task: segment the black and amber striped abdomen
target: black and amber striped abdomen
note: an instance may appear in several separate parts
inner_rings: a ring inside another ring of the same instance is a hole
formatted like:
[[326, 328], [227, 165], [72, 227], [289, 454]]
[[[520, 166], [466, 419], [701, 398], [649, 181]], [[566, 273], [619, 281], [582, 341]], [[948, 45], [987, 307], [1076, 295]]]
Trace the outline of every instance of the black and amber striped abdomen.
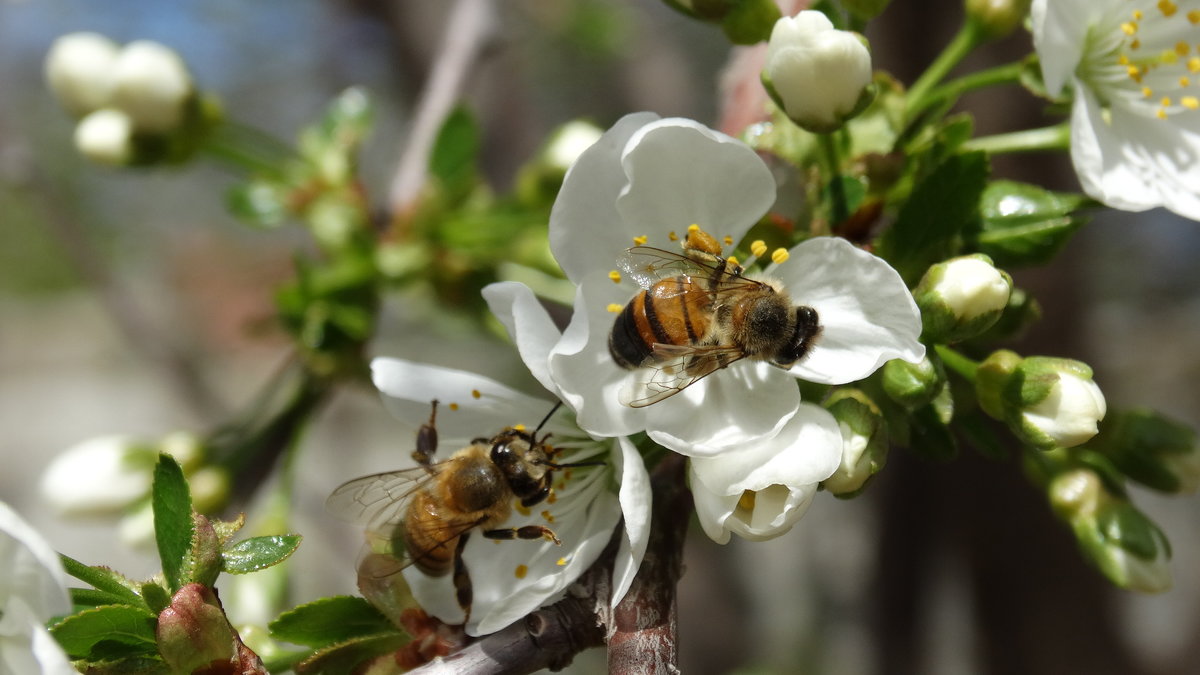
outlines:
[[462, 525], [446, 519], [445, 509], [434, 495], [427, 491], [421, 491], [414, 496], [406, 514], [403, 533], [404, 545], [415, 566], [425, 574], [436, 577], [443, 576], [452, 570], [459, 536], [455, 534], [466, 529]]
[[646, 364], [653, 355], [653, 345], [659, 343], [683, 346], [697, 344], [706, 337], [712, 323], [711, 294], [687, 275], [656, 282], [650, 289], [639, 292], [624, 308], [617, 317], [609, 337], [609, 350], [616, 363], [624, 368], [633, 369]]

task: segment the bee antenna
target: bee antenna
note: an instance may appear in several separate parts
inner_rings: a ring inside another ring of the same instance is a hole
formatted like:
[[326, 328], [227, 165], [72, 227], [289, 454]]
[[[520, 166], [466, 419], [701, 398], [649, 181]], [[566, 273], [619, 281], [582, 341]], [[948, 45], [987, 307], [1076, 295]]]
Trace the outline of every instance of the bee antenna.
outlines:
[[[562, 401], [559, 399], [538, 425], [531, 436], [536, 437], [537, 433], [543, 428], [550, 418], [562, 405]], [[543, 441], [551, 435], [547, 434], [543, 439]]]

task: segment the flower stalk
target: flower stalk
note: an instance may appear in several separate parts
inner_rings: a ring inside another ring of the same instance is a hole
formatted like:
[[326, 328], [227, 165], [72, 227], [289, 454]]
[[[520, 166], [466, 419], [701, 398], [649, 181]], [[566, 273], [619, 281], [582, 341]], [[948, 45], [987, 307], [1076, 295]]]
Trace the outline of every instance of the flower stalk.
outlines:
[[1004, 133], [970, 139], [963, 144], [963, 151], [980, 150], [994, 155], [1027, 152], [1064, 151], [1070, 148], [1070, 125], [1066, 122], [1043, 128]]

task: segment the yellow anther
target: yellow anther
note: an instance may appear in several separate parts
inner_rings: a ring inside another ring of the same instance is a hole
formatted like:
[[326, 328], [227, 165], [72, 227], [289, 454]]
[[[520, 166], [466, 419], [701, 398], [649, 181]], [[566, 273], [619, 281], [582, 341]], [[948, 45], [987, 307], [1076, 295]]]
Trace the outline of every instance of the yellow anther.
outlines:
[[757, 257], [764, 256], [768, 249], [766, 242], [760, 239], [751, 243], [750, 250], [753, 255]]
[[723, 237], [723, 242], [725, 246], [731, 246], [733, 243], [733, 239], [731, 236], [727, 235]]
[[516, 430], [517, 431], [524, 431], [527, 427], [523, 424], [519, 423], [512, 425], [512, 429]]
[[1141, 82], [1141, 72], [1138, 66], [1134, 65], [1127, 66], [1127, 72], [1128, 76], [1136, 82]]
[[1187, 12], [1186, 16], [1189, 22], [1193, 24], [1197, 24], [1200, 23], [1200, 10], [1191, 10]]
[[531, 511], [529, 508], [521, 504], [519, 500], [514, 501], [514, 507], [519, 514], [526, 517], [530, 515]]
[[565, 557], [561, 557], [556, 561], [556, 565], [561, 567], [566, 565], [567, 563], [567, 558]]
[[1142, 87], [1142, 96], [1145, 98], [1150, 98], [1153, 94], [1153, 90], [1149, 87]]
[[1179, 83], [1180, 87], [1186, 87], [1190, 85], [1190, 78], [1186, 76], [1181, 76], [1179, 79]]
[[1140, 39], [1134, 38], [1129, 45], [1130, 49], [1137, 49], [1141, 46]]
[[756, 499], [756, 493], [747, 489], [740, 497], [738, 501], [738, 508], [748, 511], [752, 511], [755, 505]]
[[606, 308], [608, 312], [613, 313], [620, 313], [624, 307], [622, 305], [615, 303], [609, 303]]
[[1184, 41], [1179, 41], [1175, 46], [1175, 52], [1180, 56], [1187, 56], [1190, 50], [1190, 46]]
[[1164, 16], [1167, 17], [1173, 16], [1177, 12], [1178, 6], [1171, 0], [1159, 0], [1157, 6]]
[[1188, 60], [1187, 65], [1188, 71], [1194, 74], [1200, 72], [1200, 57], [1193, 57]]
[[734, 256], [728, 256], [730, 257], [726, 258], [727, 262], [733, 265], [738, 265], [739, 263], [738, 259]]
[[689, 233], [697, 231], [701, 228], [698, 226], [700, 225], [692, 223], [687, 229]]
[[620, 283], [621, 279], [620, 271], [615, 270], [611, 270], [607, 276], [615, 283]]
[[1122, 53], [1118, 56], [1117, 63], [1123, 66], [1127, 66], [1131, 64], [1131, 62], [1127, 54]]
[[556, 503], [558, 499], [556, 493], [553, 488], [552, 488], [547, 496], [546, 500], [547, 504], [552, 504]]
[[523, 579], [528, 573], [528, 567], [524, 564], [519, 564], [514, 571], [515, 577], [519, 579]]
[[1165, 96], [1160, 99], [1160, 105], [1164, 108], [1170, 107], [1172, 103], [1170, 97], [1165, 97]]
[[476, 399], [480, 399], [482, 395], [480, 391], [476, 389], [472, 389], [471, 396]]
[[1120, 27], [1125, 34], [1130, 36], [1134, 35], [1137, 31], [1137, 24], [1132, 22], [1123, 22]]
[[1193, 96], [1185, 96], [1181, 98], [1180, 102], [1182, 106], [1190, 110], [1195, 110], [1200, 109], [1200, 98]]
[[452, 411], [457, 411], [459, 408], [459, 404], [455, 403], [456, 402], [453, 402], [449, 403], [448, 408]]
[[1132, 16], [1135, 21], [1140, 21], [1144, 16], [1143, 11], [1136, 9], [1132, 11]]
[[555, 521], [554, 516], [547, 510], [542, 510], [541, 515], [547, 522], [552, 523]]
[[790, 255], [786, 249], [782, 248], [777, 248], [772, 252], [771, 257], [772, 262], [776, 264], [781, 264], [789, 259]]
[[1160, 109], [1156, 111], [1156, 117], [1163, 120], [1167, 119], [1168, 114], [1165, 109], [1160, 108]]
[[1177, 63], [1180, 55], [1173, 50], [1164, 50], [1160, 55], [1160, 61], [1167, 64], [1172, 64]]
[[645, 235], [634, 236], [633, 240], [634, 244], [640, 246], [646, 244], [649, 238]]
[[678, 241], [678, 237], [676, 233], [674, 231], [670, 231], [668, 234], [668, 239], [673, 242]]

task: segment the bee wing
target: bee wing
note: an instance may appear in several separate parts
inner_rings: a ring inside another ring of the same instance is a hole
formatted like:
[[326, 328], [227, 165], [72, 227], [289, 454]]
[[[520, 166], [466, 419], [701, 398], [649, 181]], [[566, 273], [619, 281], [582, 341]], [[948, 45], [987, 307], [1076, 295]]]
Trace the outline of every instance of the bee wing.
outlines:
[[348, 481], [334, 490], [326, 500], [326, 510], [341, 519], [361, 525], [372, 531], [389, 532], [401, 524], [413, 493], [422, 487], [442, 470], [444, 463], [438, 463], [429, 468], [418, 467], [369, 475]]
[[702, 346], [655, 343], [652, 348], [655, 354], [644, 365], [634, 371], [638, 377], [620, 391], [619, 399], [622, 404], [637, 408], [649, 406], [676, 394], [708, 375], [746, 356], [744, 351], [735, 346], [729, 345]]
[[666, 297], [689, 292], [707, 292], [718, 296], [724, 293], [761, 287], [762, 283], [742, 276], [742, 268], [721, 258], [706, 260], [647, 246], [636, 246], [623, 251], [617, 260], [617, 266], [644, 288], [650, 289], [656, 282], [681, 276], [687, 276], [696, 279], [710, 279], [715, 282], [711, 289], [691, 284], [681, 285], [676, 292], [661, 288], [654, 290], [657, 297]]
[[478, 521], [458, 519], [441, 520], [438, 527], [425, 528], [427, 534], [435, 535], [433, 543], [418, 550], [406, 549], [399, 525], [388, 530], [373, 530], [369, 529], [365, 532], [368, 543], [364, 555], [360, 556], [359, 569], [360, 576], [366, 574], [375, 578], [384, 578], [395, 574], [440, 549], [446, 549], [451, 555], [457, 539], [478, 525]]

